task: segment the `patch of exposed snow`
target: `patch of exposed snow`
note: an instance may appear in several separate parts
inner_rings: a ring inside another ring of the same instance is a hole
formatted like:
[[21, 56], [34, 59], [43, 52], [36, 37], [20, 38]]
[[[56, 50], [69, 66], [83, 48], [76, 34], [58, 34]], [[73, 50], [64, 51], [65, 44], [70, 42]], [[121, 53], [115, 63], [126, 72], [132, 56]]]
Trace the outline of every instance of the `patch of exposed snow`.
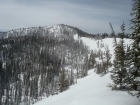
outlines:
[[78, 40], [78, 35], [76, 33], [74, 36], [74, 40]]

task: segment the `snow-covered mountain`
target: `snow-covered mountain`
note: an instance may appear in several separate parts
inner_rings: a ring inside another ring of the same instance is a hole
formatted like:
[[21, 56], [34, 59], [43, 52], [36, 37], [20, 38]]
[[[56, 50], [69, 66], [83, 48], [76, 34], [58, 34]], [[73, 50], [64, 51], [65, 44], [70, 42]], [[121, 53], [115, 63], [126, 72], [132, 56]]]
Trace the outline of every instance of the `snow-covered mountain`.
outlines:
[[[116, 100], [110, 99], [113, 101], [105, 101], [112, 98], [121, 97], [121, 95], [125, 95], [123, 96], [129, 98], [132, 96], [128, 96], [127, 92], [117, 92], [117, 94], [107, 87], [106, 86], [111, 82], [110, 78], [109, 73], [111, 69], [114, 58], [114, 53], [113, 38], [105, 34], [95, 36], [87, 33], [77, 28], [70, 26], [59, 24], [60, 25], [45, 27], [35, 27], [27, 28], [12, 30], [4, 34], [2, 38], [0, 38], [0, 68], [2, 71], [2, 77], [0, 77], [2, 87], [0, 90], [4, 92], [0, 96], [0, 105], [12, 104], [17, 105], [24, 105], [33, 104], [39, 101], [41, 101], [43, 98], [50, 97], [41, 102], [37, 103], [37, 105], [43, 105], [47, 103], [49, 105], [53, 105], [58, 104], [62, 105], [66, 103], [77, 105], [77, 104], [90, 105], [92, 100], [94, 99], [95, 103], [99, 105], [102, 105], [102, 102], [100, 102], [101, 98], [105, 98], [104, 102], [108, 105], [116, 105], [111, 102]], [[132, 41], [129, 39], [125, 39], [125, 45], [129, 45]], [[118, 104], [127, 104], [126, 100], [122, 99], [123, 101]], [[132, 98], [130, 101], [131, 105], [136, 99]], [[106, 97], [107, 93], [112, 96]], [[90, 75], [88, 73], [89, 68], [93, 70], [89, 71]], [[99, 75], [94, 74], [95, 71]], [[82, 77], [84, 79], [78, 79]], [[122, 100], [119, 98], [118, 101]], [[99, 76], [104, 76], [102, 78]], [[70, 86], [74, 84], [77, 85]], [[137, 100], [135, 104], [137, 105]], [[116, 39], [119, 41], [119, 38]], [[54, 94], [58, 94], [57, 96]], [[63, 97], [66, 96], [66, 98]], [[54, 101], [54, 103], [51, 102]]]
[[90, 34], [89, 34], [78, 29], [78, 28], [62, 24], [57, 24], [59, 25], [52, 26], [36, 27], [22, 28], [23, 29], [19, 28], [21, 29], [15, 29], [8, 31], [4, 37], [5, 38], [11, 37], [22, 36], [31, 35], [40, 33], [41, 36], [47, 36], [45, 35], [52, 37], [58, 37], [63, 39], [68, 37], [66, 36], [71, 36], [71, 37], [76, 34], [81, 35], [79, 36], [86, 35], [92, 35]]

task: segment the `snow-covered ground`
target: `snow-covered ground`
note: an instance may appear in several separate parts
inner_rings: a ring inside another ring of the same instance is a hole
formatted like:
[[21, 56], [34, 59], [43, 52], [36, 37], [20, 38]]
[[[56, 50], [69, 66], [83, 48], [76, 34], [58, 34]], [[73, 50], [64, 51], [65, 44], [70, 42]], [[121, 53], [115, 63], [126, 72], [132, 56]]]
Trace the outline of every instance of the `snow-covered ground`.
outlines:
[[57, 95], [51, 96], [48, 98], [44, 99], [41, 101], [36, 103], [35, 105], [139, 105], [140, 102], [139, 101], [136, 97], [133, 97], [126, 92], [124, 91], [111, 91], [111, 89], [107, 87], [107, 84], [111, 83], [110, 76], [110, 74], [104, 75], [106, 76], [101, 77], [95, 73], [94, 73], [93, 69], [91, 70], [90, 70], [87, 77], [83, 78], [78, 80], [78, 83], [72, 86], [66, 91]]
[[[110, 83], [112, 83], [111, 78], [110, 80], [110, 76], [109, 72], [106, 76], [101, 77], [95, 73], [94, 72], [93, 68], [92, 70], [89, 70], [88, 74], [89, 75], [81, 79], [78, 79], [78, 80], [77, 84], [69, 87], [71, 88], [67, 90], [62, 93], [60, 93], [57, 95], [51, 96], [48, 98], [41, 100], [43, 101], [38, 102], [35, 104], [33, 105], [140, 105], [140, 101], [135, 97], [133, 97], [130, 95], [125, 91], [113, 91], [109, 88], [106, 86]], [[87, 38], [81, 38], [86, 45], [88, 45], [92, 50], [97, 49], [97, 41]], [[113, 39], [111, 38], [107, 38], [103, 40], [102, 41], [102, 42], [100, 40], [100, 43], [106, 43], [104, 44], [109, 45], [110, 53], [113, 55], [114, 51], [113, 50]], [[130, 39], [125, 39], [125, 44], [131, 44]], [[114, 55], [113, 57], [112, 55], [112, 60], [114, 59]], [[76, 35], [75, 38], [77, 39]], [[119, 39], [116, 40], [119, 41]], [[103, 48], [102, 50], [104, 50]]]

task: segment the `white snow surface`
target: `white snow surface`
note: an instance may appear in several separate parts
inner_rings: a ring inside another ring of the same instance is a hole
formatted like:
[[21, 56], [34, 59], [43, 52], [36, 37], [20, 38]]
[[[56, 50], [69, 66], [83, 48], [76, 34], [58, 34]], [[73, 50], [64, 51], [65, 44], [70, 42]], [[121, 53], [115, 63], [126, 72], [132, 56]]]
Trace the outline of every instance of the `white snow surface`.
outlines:
[[74, 40], [78, 40], [78, 34], [75, 34], [74, 36]]
[[48, 98], [41, 100], [43, 101], [38, 102], [35, 104], [33, 105], [139, 105], [140, 102], [139, 101], [136, 97], [133, 97], [130, 95], [125, 91], [111, 91], [111, 89], [107, 87], [107, 84], [111, 83], [110, 76], [110, 74], [104, 75], [106, 76], [101, 77], [95, 73], [93, 69], [88, 72], [88, 76], [87, 76], [83, 78], [78, 80], [78, 83], [70, 87], [71, 88], [67, 90], [62, 93], [60, 93], [57, 95], [51, 96]]

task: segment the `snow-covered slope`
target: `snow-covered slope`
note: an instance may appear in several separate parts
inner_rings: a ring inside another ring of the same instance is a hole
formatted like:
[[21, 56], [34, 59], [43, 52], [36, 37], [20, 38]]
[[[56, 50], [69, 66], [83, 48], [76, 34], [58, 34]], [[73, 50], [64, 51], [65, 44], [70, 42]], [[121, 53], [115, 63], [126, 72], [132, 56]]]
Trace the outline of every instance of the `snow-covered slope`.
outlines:
[[95, 74], [93, 69], [88, 72], [89, 75], [86, 77], [78, 80], [78, 83], [70, 87], [70, 89], [64, 92], [57, 95], [52, 96], [48, 98], [44, 99], [41, 101], [36, 103], [35, 105], [139, 105], [139, 102], [137, 98], [135, 97], [130, 96], [127, 92], [123, 91], [111, 91], [111, 89], [106, 86], [108, 85], [106, 84], [111, 83], [110, 76], [110, 74], [104, 75], [106, 76], [100, 77], [99, 75]]
[[[99, 41], [99, 44], [104, 44], [104, 45], [109, 47], [110, 53], [112, 55], [111, 60], [111, 62], [113, 62], [114, 56], [113, 57], [114, 53], [114, 47], [113, 40], [115, 39], [111, 38], [106, 38], [102, 40], [88, 39], [90, 38], [83, 37], [81, 38], [86, 45], [90, 47], [89, 48], [92, 50], [96, 50], [100, 48], [97, 47], [98, 40]], [[132, 41], [131, 39], [126, 39], [125, 37], [124, 41], [125, 45], [130, 45]], [[101, 48], [102, 51], [106, 50], [105, 49], [105, 47]], [[117, 42], [119, 42], [120, 38], [117, 38]]]
[[[77, 84], [76, 84], [72, 86], [66, 91], [57, 95], [52, 96], [41, 101], [36, 103], [35, 105], [139, 105], [140, 102], [139, 101], [137, 98], [130, 95], [125, 91], [112, 91], [107, 85], [112, 82], [110, 78], [110, 73], [102, 77], [101, 77], [95, 73], [94, 74], [94, 69], [90, 70], [89, 69], [88, 76], [84, 78], [78, 80]], [[93, 50], [98, 49], [97, 44], [98, 40], [91, 39], [87, 38], [81, 38], [85, 44], [89, 46], [91, 50]], [[112, 56], [111, 60], [113, 61], [114, 58], [113, 53], [114, 53], [113, 49], [113, 39], [111, 38], [107, 38], [99, 41], [101, 42], [99, 43], [103, 43], [109, 46], [110, 54], [111, 52]], [[131, 43], [131, 40], [129, 39], [125, 39], [125, 43], [126, 45]], [[100, 49], [103, 50], [104, 50], [104, 48]], [[119, 41], [119, 39], [116, 40]]]

